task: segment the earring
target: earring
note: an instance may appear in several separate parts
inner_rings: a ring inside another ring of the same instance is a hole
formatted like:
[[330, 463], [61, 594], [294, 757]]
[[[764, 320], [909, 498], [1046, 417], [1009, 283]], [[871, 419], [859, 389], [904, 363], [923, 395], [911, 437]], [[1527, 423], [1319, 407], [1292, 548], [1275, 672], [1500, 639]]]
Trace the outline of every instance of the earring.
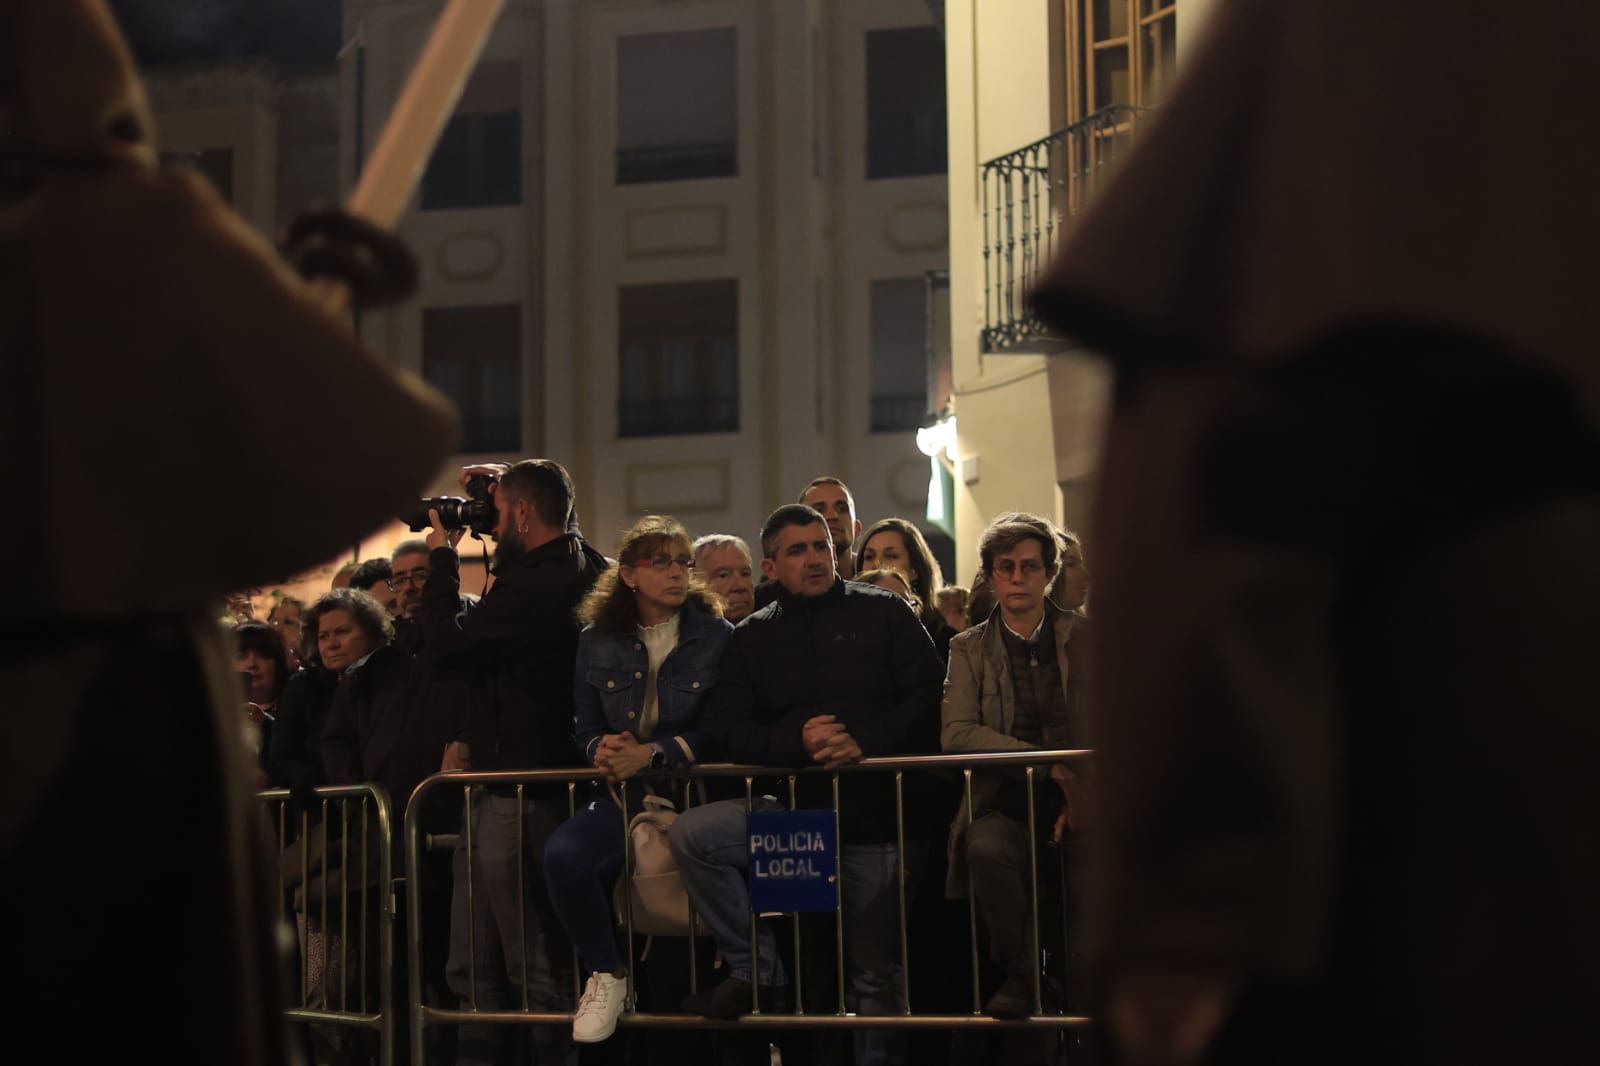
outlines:
[[526, 524], [521, 524], [517, 527], [517, 531], [522, 534], [526, 534], [528, 532], [528, 528]]

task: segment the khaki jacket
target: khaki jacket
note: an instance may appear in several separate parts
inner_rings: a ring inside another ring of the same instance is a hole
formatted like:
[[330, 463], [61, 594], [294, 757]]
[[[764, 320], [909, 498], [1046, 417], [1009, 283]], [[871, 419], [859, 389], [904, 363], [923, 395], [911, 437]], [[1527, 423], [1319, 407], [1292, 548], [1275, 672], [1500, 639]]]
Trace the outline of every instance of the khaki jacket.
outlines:
[[[945, 753], [1036, 750], [1036, 746], [1014, 737], [1015, 702], [1009, 658], [1004, 645], [998, 606], [987, 620], [952, 638], [941, 707], [941, 748]], [[1046, 610], [1051, 617], [1057, 662], [1067, 705], [1069, 733], [1078, 745], [1088, 746], [1086, 716], [1081, 697], [1084, 684], [1083, 649], [1087, 640], [1087, 621], [1081, 613], [1062, 611], [1046, 600]], [[969, 818], [965, 796], [949, 833], [949, 872], [946, 895], [959, 899], [968, 893], [963, 841]], [[998, 774], [974, 773], [972, 780], [972, 806], [977, 815], [989, 809], [1001, 782]]]

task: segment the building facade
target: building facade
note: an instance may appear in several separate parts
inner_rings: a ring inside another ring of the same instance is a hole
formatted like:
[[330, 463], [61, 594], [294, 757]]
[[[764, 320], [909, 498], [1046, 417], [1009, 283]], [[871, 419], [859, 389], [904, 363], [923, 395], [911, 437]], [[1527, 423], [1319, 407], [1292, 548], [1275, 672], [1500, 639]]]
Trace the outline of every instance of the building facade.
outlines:
[[949, 103], [950, 300], [953, 433], [939, 456], [953, 483], [956, 549], [962, 576], [977, 568], [976, 540], [993, 515], [1004, 510], [1032, 510], [1086, 533], [1111, 382], [1106, 368], [1089, 352], [1069, 350], [1031, 319], [1024, 302], [1028, 288], [1070, 234], [1073, 218], [1115, 172], [1117, 158], [1135, 142], [1140, 124], [1164, 99], [1216, 0], [951, 0], [945, 6]]
[[[929, 410], [927, 276], [947, 266], [943, 41], [923, 0], [675, 0], [510, 0], [400, 228], [423, 262], [422, 290], [407, 306], [362, 320], [367, 342], [451, 394], [463, 411], [468, 461], [546, 454], [573, 471], [584, 528], [603, 547], [642, 512], [674, 513], [695, 532], [728, 531], [752, 538], [765, 514], [817, 474], [836, 474], [854, 488], [863, 518], [924, 512], [929, 469], [913, 438]], [[354, 162], [379, 129], [425, 41], [437, 4], [347, 0], [341, 81], [343, 188], [355, 182]]]
[[[935, 408], [928, 352], [942, 348], [948, 325], [930, 314], [930, 283], [948, 266], [944, 39], [925, 0], [509, 0], [399, 228], [422, 262], [421, 290], [402, 307], [361, 316], [357, 326], [369, 346], [441, 387], [462, 409], [466, 448], [459, 463], [549, 455], [573, 471], [585, 530], [604, 548], [642, 512], [674, 513], [694, 531], [755, 535], [764, 516], [819, 473], [850, 483], [864, 521], [891, 514], [924, 516], [929, 471], [914, 434]], [[148, 77], [167, 156], [206, 171], [247, 219], [273, 234], [305, 204], [347, 196], [428, 36], [440, 5], [418, 0], [345, 0], [342, 48], [315, 70], [285, 72], [259, 61], [153, 71]], [[396, 524], [351, 551], [376, 555], [409, 534]], [[450, 465], [433, 489], [458, 493]]]

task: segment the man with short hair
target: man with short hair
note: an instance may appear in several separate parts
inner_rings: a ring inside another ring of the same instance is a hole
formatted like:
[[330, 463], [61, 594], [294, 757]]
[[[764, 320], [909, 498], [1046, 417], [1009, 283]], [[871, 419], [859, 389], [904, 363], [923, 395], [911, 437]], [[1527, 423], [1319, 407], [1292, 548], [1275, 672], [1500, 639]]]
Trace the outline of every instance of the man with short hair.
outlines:
[[[1080, 748], [1087, 740], [1079, 694], [1082, 687], [1083, 616], [1057, 607], [1045, 596], [1060, 567], [1062, 542], [1051, 522], [1029, 513], [1001, 514], [979, 539], [982, 570], [998, 602], [993, 613], [952, 639], [941, 713], [941, 743], [945, 752], [984, 752]], [[1028, 935], [1030, 852], [1061, 838], [1066, 828], [1082, 828], [1088, 820], [1087, 800], [1078, 772], [1058, 763], [1038, 777], [1033, 798], [1036, 838], [1029, 840], [1029, 797], [1025, 778], [1016, 773], [973, 773], [971, 828], [965, 804], [951, 827], [948, 895], [966, 895], [968, 865], [976, 902], [989, 933], [991, 956], [1007, 977], [986, 1003], [986, 1012], [997, 1017], [1025, 1017], [1034, 1013], [1034, 958]], [[1039, 903], [1038, 914], [1052, 918], [1060, 908]], [[1057, 942], [1040, 930], [1038, 943], [1053, 950]], [[1041, 871], [1040, 880], [1046, 888], [1059, 882]]]
[[[430, 550], [425, 540], [417, 538], [403, 541], [392, 550], [390, 558], [390, 573], [387, 586], [395, 598], [397, 606], [394, 616], [396, 643], [410, 654], [416, 655], [422, 652], [422, 634], [423, 590], [430, 571], [429, 562]], [[463, 609], [468, 605], [469, 598], [465, 593], [462, 597]]]
[[[812, 508], [823, 517], [832, 541], [836, 572], [845, 580], [853, 580], [855, 573], [853, 542], [862, 532], [862, 524], [857, 517], [853, 496], [848, 487], [835, 476], [820, 476], [808, 483], [798, 495], [797, 503]], [[765, 578], [757, 584], [754, 594], [754, 606], [757, 611], [773, 601], [780, 586], [772, 578]]]
[[[494, 540], [493, 584], [479, 602], [464, 608], [460, 593], [460, 561], [454, 547], [464, 530], [446, 531], [436, 509], [425, 541], [430, 549], [421, 618], [425, 654], [434, 667], [461, 672], [465, 688], [452, 742], [446, 748], [442, 769], [521, 770], [582, 765], [572, 741], [573, 681], [578, 639], [577, 606], [607, 564], [573, 528], [574, 491], [569, 474], [556, 462], [539, 458], [508, 465], [465, 467], [460, 478], [489, 473], [495, 510]], [[447, 971], [451, 986], [466, 1002], [475, 987], [478, 1010], [510, 1009], [521, 1002], [523, 972], [528, 973], [528, 1005], [542, 1011], [565, 1010], [571, 949], [548, 900], [542, 863], [547, 838], [566, 814], [565, 786], [525, 786], [520, 807], [516, 785], [489, 785], [475, 791], [472, 809], [471, 908], [468, 904], [468, 856], [463, 845], [455, 853], [456, 888]], [[505, 1030], [494, 1026], [463, 1026], [458, 1045], [458, 1064], [496, 1061]], [[563, 1026], [537, 1028], [534, 1041], [553, 1062], [562, 1055], [571, 1030]]]
[[391, 566], [387, 558], [380, 557], [364, 561], [358, 565], [351, 575], [349, 587], [359, 591], [366, 591], [383, 606], [391, 619], [398, 614], [398, 600], [390, 584]]
[[844, 580], [851, 580], [855, 575], [853, 544], [862, 531], [862, 524], [858, 518], [852, 493], [840, 479], [830, 476], [821, 476], [813, 480], [801, 491], [797, 502], [812, 508], [824, 518], [832, 539], [837, 571]]
[[419, 620], [422, 614], [422, 590], [429, 573], [429, 560], [430, 550], [426, 541], [419, 538], [404, 540], [393, 549], [390, 559], [391, 572], [389, 582], [398, 602], [397, 616], [413, 621]]
[[740, 537], [724, 534], [708, 534], [697, 539], [693, 545], [694, 567], [708, 586], [722, 598], [724, 606], [724, 618], [732, 624], [740, 622], [754, 611], [754, 592], [752, 558], [747, 543]]
[[[776, 601], [744, 619], [730, 638], [705, 710], [714, 746], [735, 762], [778, 767], [847, 767], [866, 757], [914, 754], [932, 750], [941, 668], [930, 637], [906, 602], [892, 592], [840, 579], [829, 528], [818, 510], [799, 504], [778, 508], [762, 528], [763, 572], [780, 586]], [[843, 835], [839, 860], [850, 1010], [865, 1014], [899, 1014], [904, 994], [898, 939], [896, 865], [920, 866], [914, 846], [897, 854], [893, 781], [878, 774], [848, 776], [839, 783]], [[728, 964], [730, 978], [684, 1007], [712, 1017], [736, 1017], [750, 1008], [754, 983], [768, 1003], [779, 1000], [786, 982], [771, 931], [761, 927], [752, 967], [745, 804], [736, 800], [694, 807], [676, 821], [669, 834], [689, 895], [715, 936]], [[854, 1034], [858, 1066], [883, 1066], [904, 1061], [905, 1034], [888, 1030], [861, 1030]], [[831, 807], [829, 781], [807, 776], [797, 783], [800, 807]]]

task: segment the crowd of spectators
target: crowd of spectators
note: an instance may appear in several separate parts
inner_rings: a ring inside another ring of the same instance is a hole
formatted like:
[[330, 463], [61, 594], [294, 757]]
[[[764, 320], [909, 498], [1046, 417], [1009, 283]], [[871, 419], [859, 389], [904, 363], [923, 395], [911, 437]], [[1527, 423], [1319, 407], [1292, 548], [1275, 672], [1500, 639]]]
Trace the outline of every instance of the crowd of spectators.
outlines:
[[[698, 990], [690, 995], [686, 938], [654, 938], [631, 981], [611, 896], [624, 868], [624, 824], [647, 803], [688, 795], [678, 774], [706, 761], [841, 770], [869, 757], [1087, 747], [1081, 687], [1088, 579], [1078, 538], [1035, 514], [1001, 514], [984, 534], [972, 587], [950, 586], [917, 524], [889, 515], [864, 528], [846, 484], [819, 477], [766, 519], [757, 548], [719, 531], [695, 537], [671, 516], [647, 515], [625, 532], [608, 558], [582, 536], [569, 474], [548, 459], [463, 469], [493, 477], [492, 582], [481, 598], [462, 593], [456, 530], [431, 513], [433, 528], [382, 557], [341, 568], [329, 590], [309, 604], [281, 596], [265, 618], [236, 625], [238, 664], [260, 785], [288, 789], [294, 810], [314, 812], [317, 785], [379, 783], [400, 813], [418, 784], [437, 771], [593, 768], [572, 815], [565, 784], [480, 785], [465, 808], [435, 788], [423, 824], [455, 847], [422, 856], [422, 881], [405, 892], [423, 911], [422, 960], [428, 999], [441, 1006], [576, 1014], [571, 1027], [534, 1025], [524, 1047], [505, 1026], [466, 1024], [430, 1046], [430, 1060], [495, 1063], [517, 1053], [541, 1063], [567, 1061], [574, 1046], [608, 1044], [628, 1008], [736, 1018], [755, 1009], [830, 1012], [838, 992], [823, 936], [797, 955], [765, 921], [750, 923], [744, 797], [710, 783], [674, 822], [668, 838], [689, 897], [710, 931]], [[1062, 1008], [1066, 974], [1059, 891], [1040, 899], [1041, 935], [1029, 937], [1030, 851], [1078, 839], [1092, 816], [1087, 780], [1061, 764], [1035, 775], [1031, 842], [1027, 783], [1019, 770], [975, 773], [970, 813], [956, 779], [924, 771], [906, 776], [900, 825], [892, 777], [845, 773], [838, 784], [844, 1001], [855, 1014], [901, 1014], [906, 994], [900, 951], [899, 878], [905, 877], [914, 970], [950, 976], [968, 938], [947, 922], [971, 883], [987, 949], [985, 1010], [1000, 1018]], [[796, 1059], [892, 1066], [915, 1054], [908, 1029], [870, 1029], [792, 1037]], [[643, 1044], [644, 1062], [761, 1059], [768, 1039], [663, 1031]], [[798, 778], [797, 807], [833, 807], [828, 777]], [[772, 778], [753, 788], [755, 810], [789, 805], [787, 784]], [[1035, 1003], [1034, 970], [1044, 974], [1049, 1003]], [[804, 1004], [791, 992], [793, 968], [806, 975]], [[318, 931], [301, 915], [301, 951]], [[337, 1049], [316, 1045], [316, 1058], [337, 1061]], [[645, 788], [618, 787], [646, 770]]]

